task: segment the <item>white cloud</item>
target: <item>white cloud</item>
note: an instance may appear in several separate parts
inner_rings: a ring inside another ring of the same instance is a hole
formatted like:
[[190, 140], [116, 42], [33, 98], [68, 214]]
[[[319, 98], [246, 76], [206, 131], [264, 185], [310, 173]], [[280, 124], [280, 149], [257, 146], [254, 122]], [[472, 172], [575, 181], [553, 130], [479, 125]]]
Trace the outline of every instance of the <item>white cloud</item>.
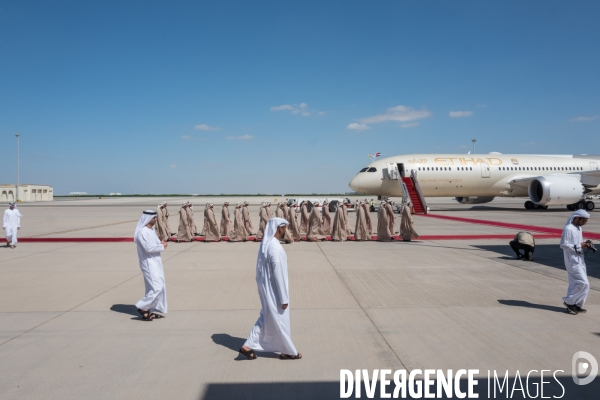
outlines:
[[173, 163], [168, 166], [171, 168], [177, 168], [177, 165], [174, 163]]
[[449, 116], [453, 118], [468, 117], [472, 115], [473, 115], [473, 111], [451, 111], [450, 113], [449, 111]]
[[313, 114], [324, 115], [324, 112], [315, 110], [311, 110], [306, 103], [302, 103], [298, 104], [287, 104], [276, 106], [272, 106], [269, 111], [289, 111], [293, 114], [298, 114], [307, 117]]
[[413, 122], [415, 123], [409, 123], [401, 124], [401, 127], [404, 128], [409, 128], [418, 126], [421, 123], [417, 122]]
[[390, 121], [403, 122], [407, 122], [428, 117], [432, 114], [427, 109], [417, 110], [403, 105], [399, 105], [395, 107], [388, 108], [385, 113], [358, 119], [358, 122], [352, 123], [347, 126], [347, 129], [356, 130], [361, 130], [370, 129], [369, 124], [381, 123]]
[[237, 136], [229, 136], [225, 138], [228, 140], [249, 140], [254, 139], [254, 136], [246, 134], [247, 135]]
[[192, 137], [188, 135], [183, 135], [182, 134], [181, 139], [188, 140], [192, 139]]
[[600, 118], [600, 116], [594, 116], [588, 117], [584, 116], [580, 116], [569, 120], [574, 122], [591, 121]]
[[199, 124], [194, 127], [195, 130], [206, 131], [210, 131], [219, 130], [222, 128], [218, 127], [212, 127], [206, 124]]
[[351, 130], [355, 130], [360, 131], [370, 129], [366, 124], [354, 123], [350, 123], [347, 127], [347, 129]]

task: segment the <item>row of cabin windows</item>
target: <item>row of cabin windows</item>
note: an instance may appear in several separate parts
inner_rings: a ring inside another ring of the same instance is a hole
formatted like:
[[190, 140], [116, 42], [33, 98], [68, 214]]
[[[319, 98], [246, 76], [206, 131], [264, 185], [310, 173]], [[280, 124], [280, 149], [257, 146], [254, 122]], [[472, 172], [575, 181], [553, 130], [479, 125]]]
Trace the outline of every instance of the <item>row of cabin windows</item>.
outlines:
[[[584, 169], [581, 167], [498, 167], [498, 171], [517, 171], [515, 170], [524, 171], [537, 171], [541, 170], [546, 171], [550, 170], [557, 171], [580, 171]], [[418, 167], [418, 171], [452, 171], [452, 167]], [[366, 172], [375, 172], [378, 170], [374, 167], [365, 167], [359, 171], [359, 173]], [[456, 170], [461, 171], [471, 171], [474, 169], [471, 167], [456, 167]]]
[[[517, 171], [515, 170], [524, 171], [552, 170], [555, 171], [570, 171], [583, 170], [583, 167], [499, 167], [498, 170], [503, 171]], [[452, 167], [418, 167], [418, 171], [452, 171]], [[474, 169], [471, 167], [456, 167], [456, 170], [461, 171], [471, 171]]]
[[499, 170], [504, 171], [510, 170], [511, 171], [515, 170], [524, 171], [530, 171], [532, 170], [537, 171], [541, 170], [545, 171], [549, 170], [554, 171], [579, 171], [584, 169], [581, 167], [499, 167]]
[[[439, 171], [452, 171], [452, 167], [418, 167], [419, 172], [420, 171]], [[473, 170], [473, 168], [471, 167], [457, 167], [457, 169], [455, 170], [461, 171], [465, 171]]]

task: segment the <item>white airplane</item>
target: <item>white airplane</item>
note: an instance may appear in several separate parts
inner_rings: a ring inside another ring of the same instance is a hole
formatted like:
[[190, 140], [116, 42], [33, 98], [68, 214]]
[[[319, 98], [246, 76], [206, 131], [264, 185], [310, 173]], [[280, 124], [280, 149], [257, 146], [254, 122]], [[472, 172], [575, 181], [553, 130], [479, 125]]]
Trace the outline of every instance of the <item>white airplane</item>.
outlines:
[[349, 183], [350, 188], [360, 193], [385, 197], [403, 197], [403, 191], [397, 176], [403, 177], [414, 176], [423, 197], [455, 197], [458, 202], [464, 204], [477, 204], [490, 202], [496, 197], [519, 197], [528, 198], [524, 206], [528, 209], [544, 209], [550, 206], [558, 205], [567, 206], [569, 210], [580, 209], [594, 210], [595, 204], [586, 198], [600, 194], [600, 156], [576, 155], [534, 155], [489, 153], [490, 154], [421, 154], [401, 155], [377, 160], [362, 169]]

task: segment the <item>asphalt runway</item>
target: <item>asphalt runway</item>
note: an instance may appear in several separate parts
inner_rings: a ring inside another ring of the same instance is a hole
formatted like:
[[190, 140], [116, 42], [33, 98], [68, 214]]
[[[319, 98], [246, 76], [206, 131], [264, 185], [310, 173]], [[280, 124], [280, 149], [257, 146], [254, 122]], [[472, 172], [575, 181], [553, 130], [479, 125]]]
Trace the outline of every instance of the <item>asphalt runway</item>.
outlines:
[[[251, 398], [320, 399], [339, 398], [341, 369], [407, 369], [479, 369], [479, 398], [487, 398], [487, 371], [508, 372], [512, 380], [533, 370], [532, 377], [539, 377], [541, 370], [555, 371], [565, 391], [563, 398], [599, 398], [600, 378], [585, 386], [574, 385], [571, 375], [573, 353], [584, 350], [600, 361], [600, 253], [587, 255], [588, 274], [592, 290], [586, 304], [587, 314], [566, 315], [561, 299], [566, 293], [567, 279], [557, 238], [536, 240], [535, 261], [516, 261], [506, 240], [488, 238], [494, 235], [514, 235], [517, 231], [510, 224], [561, 230], [570, 212], [560, 208], [542, 211], [524, 210], [522, 200], [502, 199], [483, 205], [461, 205], [450, 199], [430, 199], [431, 214], [450, 218], [415, 216], [415, 228], [422, 236], [451, 235], [465, 240], [428, 240], [408, 242], [301, 242], [284, 246], [288, 256], [293, 341], [305, 357], [298, 361], [280, 361], [275, 354], [258, 354], [259, 360], [249, 361], [236, 354], [257, 318], [260, 306], [254, 277], [258, 243], [171, 243], [163, 254], [170, 311], [165, 319], [149, 322], [141, 321], [133, 305], [143, 296], [144, 285], [133, 243], [20, 243], [16, 249], [0, 248], [0, 399], [199, 399]], [[18, 205], [23, 216], [21, 238], [131, 238], [142, 210], [155, 207], [161, 198], [111, 198], [63, 200]], [[214, 202], [218, 221], [223, 198], [179, 198], [170, 200], [171, 227], [176, 230], [178, 206], [187, 199], [195, 204], [197, 226], [202, 226], [203, 203]], [[264, 199], [275, 203], [282, 198], [250, 197], [252, 217], [258, 227], [258, 205]], [[594, 211], [585, 231], [600, 233], [600, 214]], [[561, 391], [548, 384], [545, 397]], [[470, 219], [489, 221], [485, 223], [464, 222]], [[241, 199], [230, 196], [228, 200], [234, 204]], [[371, 214], [376, 228], [376, 213]]]

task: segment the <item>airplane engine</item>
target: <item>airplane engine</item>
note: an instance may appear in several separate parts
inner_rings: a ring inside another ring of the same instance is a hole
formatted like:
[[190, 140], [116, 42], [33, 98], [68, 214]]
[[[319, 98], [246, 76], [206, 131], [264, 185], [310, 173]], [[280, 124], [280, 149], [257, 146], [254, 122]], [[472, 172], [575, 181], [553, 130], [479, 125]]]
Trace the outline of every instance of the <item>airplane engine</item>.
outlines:
[[480, 196], [476, 197], [455, 197], [456, 201], [462, 204], [479, 204], [491, 202], [494, 198], [494, 196]]
[[529, 185], [528, 192], [531, 201], [536, 204], [544, 206], [549, 205], [566, 205], [578, 202], [582, 197], [584, 192], [584, 188], [578, 179], [567, 176], [547, 176], [543, 177], [539, 177], [531, 181]]

